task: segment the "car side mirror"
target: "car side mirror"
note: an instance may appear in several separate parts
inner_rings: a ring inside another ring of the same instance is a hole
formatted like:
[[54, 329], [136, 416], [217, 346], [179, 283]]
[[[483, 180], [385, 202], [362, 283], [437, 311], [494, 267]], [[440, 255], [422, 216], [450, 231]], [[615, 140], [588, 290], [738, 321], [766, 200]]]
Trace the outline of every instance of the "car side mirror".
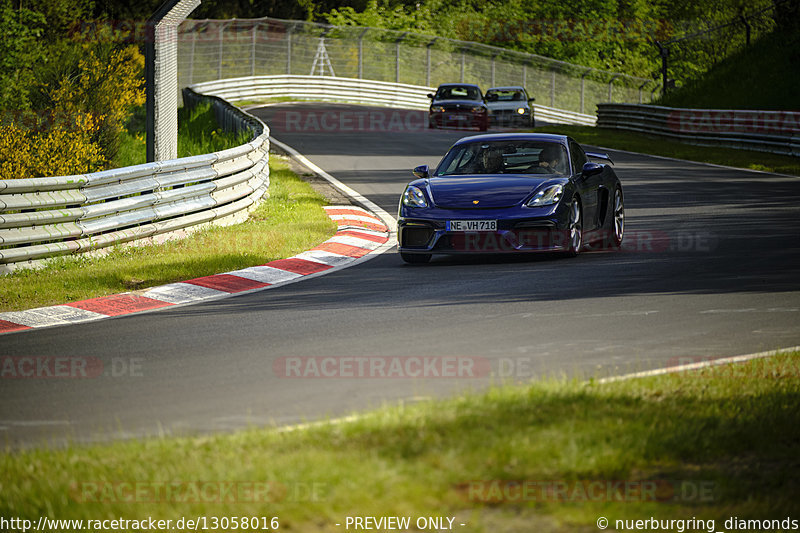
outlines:
[[535, 101], [535, 98], [533, 97], [531, 97], [527, 99], [529, 100], [527, 101], [531, 102]]
[[433, 99], [434, 97], [435, 96], [431, 93], [429, 93], [426, 95], [429, 99]]
[[421, 179], [425, 179], [429, 177], [429, 165], [421, 165], [414, 168], [412, 172], [414, 176]]
[[581, 173], [583, 177], [588, 177], [602, 173], [603, 169], [604, 169], [604, 165], [599, 164], [591, 162], [586, 162], [582, 168], [582, 173]]

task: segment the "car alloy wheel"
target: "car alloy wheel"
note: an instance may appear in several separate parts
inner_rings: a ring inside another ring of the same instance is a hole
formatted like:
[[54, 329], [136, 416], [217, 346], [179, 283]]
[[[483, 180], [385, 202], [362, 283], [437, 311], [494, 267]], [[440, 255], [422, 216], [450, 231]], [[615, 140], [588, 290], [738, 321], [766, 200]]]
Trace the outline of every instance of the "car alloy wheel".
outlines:
[[580, 203], [577, 198], [573, 198], [572, 202], [570, 206], [569, 215], [568, 231], [569, 235], [569, 247], [567, 251], [567, 255], [574, 257], [580, 252], [582, 245], [583, 238], [582, 225], [582, 216]]
[[623, 197], [621, 189], [617, 187], [614, 194], [613, 221], [614, 226], [613, 231], [613, 238], [612, 245], [617, 248], [620, 247], [623, 239], [624, 231], [624, 206]]

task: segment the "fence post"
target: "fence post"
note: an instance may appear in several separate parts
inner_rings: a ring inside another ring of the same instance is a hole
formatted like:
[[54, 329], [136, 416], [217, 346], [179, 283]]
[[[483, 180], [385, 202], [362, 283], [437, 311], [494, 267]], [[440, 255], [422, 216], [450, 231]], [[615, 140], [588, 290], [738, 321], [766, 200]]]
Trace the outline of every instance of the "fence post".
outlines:
[[189, 76], [188, 85], [193, 85], [193, 70], [195, 50], [196, 43], [197, 33], [193, 27], [192, 36], [191, 51], [189, 59]]
[[291, 68], [292, 46], [292, 34], [294, 29], [293, 25], [288, 28], [287, 35], [287, 55], [286, 74], [291, 76]]
[[400, 43], [406, 36], [407, 32], [403, 32], [400, 36], [395, 42], [396, 46], [396, 52], [395, 56], [396, 62], [396, 71], [395, 82], [400, 84]]
[[495, 76], [496, 68], [495, 66], [497, 54], [493, 54], [492, 56], [491, 63], [491, 87], [495, 87]]
[[255, 61], [256, 39], [256, 35], [258, 24], [257, 22], [253, 27], [252, 32], [252, 36], [251, 59], [251, 76], [255, 76]]
[[462, 83], [464, 82], [465, 72], [465, 52], [463, 48], [461, 50], [461, 63], [460, 82]]
[[555, 107], [555, 93], [556, 75], [555, 70], [551, 70], [551, 82], [550, 103], [550, 107]]
[[613, 81], [617, 78], [621, 76], [621, 74], [619, 73], [615, 73], [611, 78], [608, 84], [608, 101], [612, 103], [612, 87]]
[[361, 79], [363, 78], [363, 36], [367, 33], [368, 29], [364, 29], [359, 35], [358, 40], [358, 78]]
[[439, 37], [436, 37], [426, 45], [426, 85], [430, 87], [431, 81], [430, 79], [431, 75], [431, 47], [436, 41]]
[[639, 104], [643, 104], [642, 91], [645, 85], [649, 84], [649, 79], [639, 86], [638, 91], [638, 102]]
[[222, 79], [222, 69], [223, 47], [223, 41], [224, 29], [226, 25], [225, 23], [222, 23], [219, 28], [218, 55], [218, 79]]
[[584, 105], [585, 83], [585, 78], [588, 74], [592, 72], [593, 69], [588, 69], [581, 75], [580, 98], [580, 113], [584, 115]]

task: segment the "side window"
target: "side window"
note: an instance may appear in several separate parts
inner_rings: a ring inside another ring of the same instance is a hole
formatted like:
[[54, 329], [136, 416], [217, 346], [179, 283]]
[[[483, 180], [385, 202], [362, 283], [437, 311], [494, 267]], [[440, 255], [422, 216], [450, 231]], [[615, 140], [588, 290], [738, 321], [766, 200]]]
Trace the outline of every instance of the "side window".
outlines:
[[570, 141], [569, 145], [570, 147], [570, 153], [571, 161], [573, 168], [573, 173], [577, 174], [581, 172], [583, 166], [588, 160], [583, 149], [581, 148], [579, 144], [574, 141]]

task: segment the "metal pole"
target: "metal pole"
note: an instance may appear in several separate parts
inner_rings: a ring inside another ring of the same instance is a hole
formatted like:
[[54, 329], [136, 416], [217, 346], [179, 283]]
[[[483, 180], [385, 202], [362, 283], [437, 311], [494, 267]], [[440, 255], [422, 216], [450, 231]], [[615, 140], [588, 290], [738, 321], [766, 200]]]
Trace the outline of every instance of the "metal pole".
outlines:
[[290, 26], [287, 32], [287, 59], [286, 74], [291, 76], [291, 67], [292, 45], [292, 33], [295, 26]]
[[255, 59], [256, 39], [256, 35], [258, 23], [253, 26], [252, 35], [251, 60], [251, 76], [255, 76]]
[[667, 65], [668, 49], [664, 46], [658, 41], [655, 41], [656, 46], [659, 48], [659, 52], [661, 56], [662, 60], [662, 97], [666, 96], [667, 92], [667, 80], [668, 82], [667, 73]]
[[155, 29], [157, 21], [149, 19], [146, 24], [145, 49], [145, 88], [146, 96], [145, 109], [146, 115], [145, 119], [146, 137], [146, 161], [151, 162], [155, 161]]
[[621, 76], [620, 72], [615, 74], [613, 75], [608, 84], [608, 101], [612, 103], [612, 87], [613, 81], [617, 78]]
[[639, 86], [638, 91], [639, 100], [638, 103], [641, 104], [643, 103], [642, 92], [643, 89], [645, 85], [646, 85], [649, 83], [649, 79]]
[[363, 36], [367, 33], [368, 29], [364, 29], [360, 34], [358, 38], [358, 78], [361, 79], [363, 78]]
[[396, 70], [395, 82], [400, 84], [400, 43], [406, 36], [407, 32], [405, 32], [395, 41], [396, 47], [396, 52], [395, 56]]
[[218, 79], [222, 79], [222, 69], [223, 47], [223, 37], [225, 24], [224, 23], [219, 26], [219, 36], [218, 59]]
[[555, 99], [554, 101], [555, 95], [556, 75], [555, 70], [551, 70], [551, 86], [550, 103], [550, 107], [555, 107]]
[[439, 38], [437, 37], [430, 42], [426, 45], [426, 85], [429, 86], [431, 85], [431, 47], [435, 42]]
[[585, 78], [588, 74], [592, 72], [593, 69], [587, 69], [581, 76], [580, 102], [580, 113], [583, 114], [585, 108], [584, 104], [585, 84]]
[[460, 82], [462, 83], [464, 82], [465, 72], [465, 52], [463, 48], [461, 51], [461, 65]]
[[496, 54], [492, 55], [491, 64], [491, 87], [495, 87], [495, 72]]
[[192, 37], [191, 51], [189, 59], [189, 76], [188, 85], [193, 85], [193, 68], [195, 51], [197, 34], [196, 28], [197, 27], [193, 28]]

